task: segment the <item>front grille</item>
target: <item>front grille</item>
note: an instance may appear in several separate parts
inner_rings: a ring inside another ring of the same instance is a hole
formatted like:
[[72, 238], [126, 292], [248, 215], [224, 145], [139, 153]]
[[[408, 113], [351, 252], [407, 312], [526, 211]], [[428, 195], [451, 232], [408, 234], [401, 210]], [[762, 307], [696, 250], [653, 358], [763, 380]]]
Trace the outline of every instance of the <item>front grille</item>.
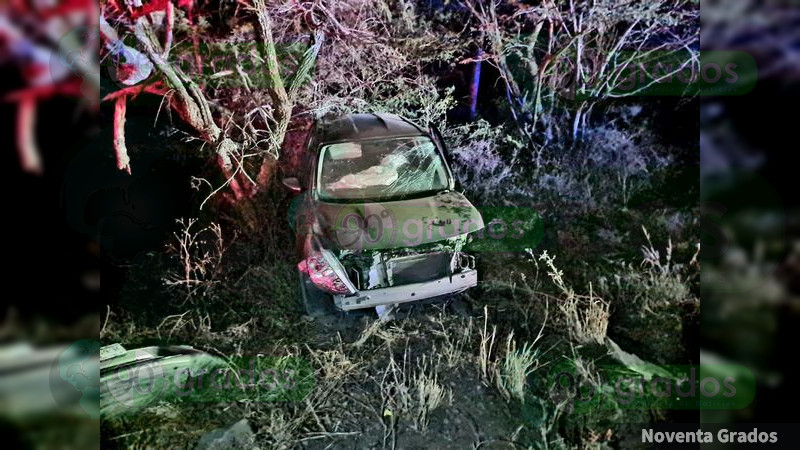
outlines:
[[428, 281], [446, 276], [449, 272], [451, 254], [446, 252], [436, 252], [412, 255], [398, 258], [394, 258], [386, 262], [387, 272], [387, 277], [391, 286], [395, 286]]

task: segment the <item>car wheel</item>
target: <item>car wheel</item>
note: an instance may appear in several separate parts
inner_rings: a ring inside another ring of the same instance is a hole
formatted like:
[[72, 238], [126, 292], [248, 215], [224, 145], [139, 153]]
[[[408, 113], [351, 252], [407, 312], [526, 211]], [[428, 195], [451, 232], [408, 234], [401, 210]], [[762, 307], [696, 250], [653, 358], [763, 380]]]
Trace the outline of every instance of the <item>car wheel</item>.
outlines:
[[300, 299], [301, 305], [308, 316], [316, 318], [327, 316], [334, 313], [333, 300], [331, 296], [315, 287], [307, 275], [303, 273], [299, 274]]

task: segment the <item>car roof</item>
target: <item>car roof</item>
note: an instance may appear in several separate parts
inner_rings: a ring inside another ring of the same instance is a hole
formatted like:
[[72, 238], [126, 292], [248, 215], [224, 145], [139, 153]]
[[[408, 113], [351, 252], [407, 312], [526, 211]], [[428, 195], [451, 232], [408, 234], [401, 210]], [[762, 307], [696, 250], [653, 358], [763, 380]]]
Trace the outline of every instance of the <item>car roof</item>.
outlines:
[[323, 144], [348, 141], [356, 141], [384, 137], [420, 136], [427, 134], [422, 128], [399, 115], [379, 113], [380, 114], [354, 114], [327, 120], [320, 120], [317, 125], [318, 129], [319, 142]]

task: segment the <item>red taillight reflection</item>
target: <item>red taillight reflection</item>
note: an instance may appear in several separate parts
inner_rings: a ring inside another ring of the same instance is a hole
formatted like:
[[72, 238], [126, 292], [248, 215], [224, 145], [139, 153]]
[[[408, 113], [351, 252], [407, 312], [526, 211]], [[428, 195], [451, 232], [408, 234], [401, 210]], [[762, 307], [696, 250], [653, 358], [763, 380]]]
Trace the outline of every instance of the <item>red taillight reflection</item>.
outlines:
[[341, 279], [326, 260], [323, 254], [319, 252], [314, 252], [309, 256], [298, 264], [298, 269], [302, 272], [308, 274], [311, 281], [315, 286], [324, 291], [335, 294], [349, 294], [353, 292]]

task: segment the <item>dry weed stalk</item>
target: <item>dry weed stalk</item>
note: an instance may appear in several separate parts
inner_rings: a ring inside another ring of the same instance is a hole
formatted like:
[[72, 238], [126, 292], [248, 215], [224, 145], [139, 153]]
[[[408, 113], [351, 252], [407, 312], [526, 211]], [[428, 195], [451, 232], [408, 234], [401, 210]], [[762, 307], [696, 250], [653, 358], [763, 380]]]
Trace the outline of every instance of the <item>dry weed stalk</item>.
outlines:
[[513, 331], [507, 336], [505, 356], [497, 374], [496, 383], [501, 393], [508, 399], [515, 398], [521, 402], [525, 402], [525, 392], [528, 376], [543, 366], [539, 359], [541, 352], [533, 347], [542, 339], [547, 319], [547, 310], [545, 316], [536, 338], [531, 342], [527, 342], [518, 351]]
[[188, 329], [196, 333], [203, 334], [207, 334], [211, 332], [211, 318], [209, 314], [200, 315], [195, 311], [190, 310], [181, 314], [171, 315], [164, 318], [156, 328], [158, 336], [161, 337], [161, 328], [172, 324], [167, 339], [171, 339], [175, 333]]
[[480, 334], [479, 359], [479, 369], [484, 383], [488, 383], [494, 375], [494, 364], [492, 357], [493, 349], [496, 336], [496, 325], [492, 326], [491, 334], [488, 331], [488, 307], [484, 306], [484, 324], [483, 328], [479, 330]]
[[384, 441], [390, 437], [394, 440], [394, 430], [400, 417], [406, 417], [410, 419], [412, 428], [422, 433], [427, 432], [430, 413], [434, 410], [452, 402], [452, 390], [443, 386], [439, 380], [439, 367], [441, 363], [441, 357], [428, 357], [424, 355], [412, 364], [410, 360], [408, 342], [406, 342], [402, 363], [398, 363], [395, 359], [391, 348], [387, 347], [389, 354], [389, 361], [379, 383], [381, 393], [384, 424], [386, 431]]
[[196, 231], [193, 228], [198, 219], [180, 219], [176, 221], [181, 227], [180, 231], [173, 233], [174, 240], [170, 245], [170, 249], [177, 254], [180, 262], [180, 269], [163, 280], [168, 287], [179, 287], [185, 289], [185, 297], [182, 304], [194, 298], [205, 294], [205, 290], [217, 282], [215, 278], [220, 268], [219, 264], [226, 250], [220, 226], [215, 223]]
[[539, 260], [544, 261], [549, 270], [547, 272], [551, 279], [561, 292], [562, 296], [558, 303], [560, 315], [560, 320], [567, 330], [572, 340], [582, 344], [593, 343], [602, 344], [606, 335], [610, 315], [609, 304], [594, 294], [591, 283], [589, 285], [589, 295], [578, 295], [563, 279], [563, 272], [556, 267], [554, 263], [555, 257], [550, 255], [545, 251], [539, 256]]
[[440, 358], [438, 358], [429, 365], [426, 361], [426, 357], [423, 355], [422, 361], [417, 363], [417, 369], [412, 378], [412, 385], [416, 393], [416, 400], [413, 413], [414, 428], [418, 431], [425, 433], [429, 424], [429, 416], [431, 412], [439, 407], [452, 402], [452, 390], [443, 387], [439, 382], [438, 378], [439, 376], [437, 368], [440, 362]]
[[[470, 316], [467, 321], [465, 326], [461, 320], [455, 327], [450, 324], [446, 324], [443, 313], [439, 317], [438, 323], [442, 331], [437, 330], [433, 330], [434, 334], [442, 337], [444, 341], [443, 345], [435, 351], [442, 356], [447, 368], [452, 368], [461, 363], [464, 357], [464, 349], [471, 340], [473, 333], [473, 321]], [[453, 327], [458, 331], [452, 332]]]

